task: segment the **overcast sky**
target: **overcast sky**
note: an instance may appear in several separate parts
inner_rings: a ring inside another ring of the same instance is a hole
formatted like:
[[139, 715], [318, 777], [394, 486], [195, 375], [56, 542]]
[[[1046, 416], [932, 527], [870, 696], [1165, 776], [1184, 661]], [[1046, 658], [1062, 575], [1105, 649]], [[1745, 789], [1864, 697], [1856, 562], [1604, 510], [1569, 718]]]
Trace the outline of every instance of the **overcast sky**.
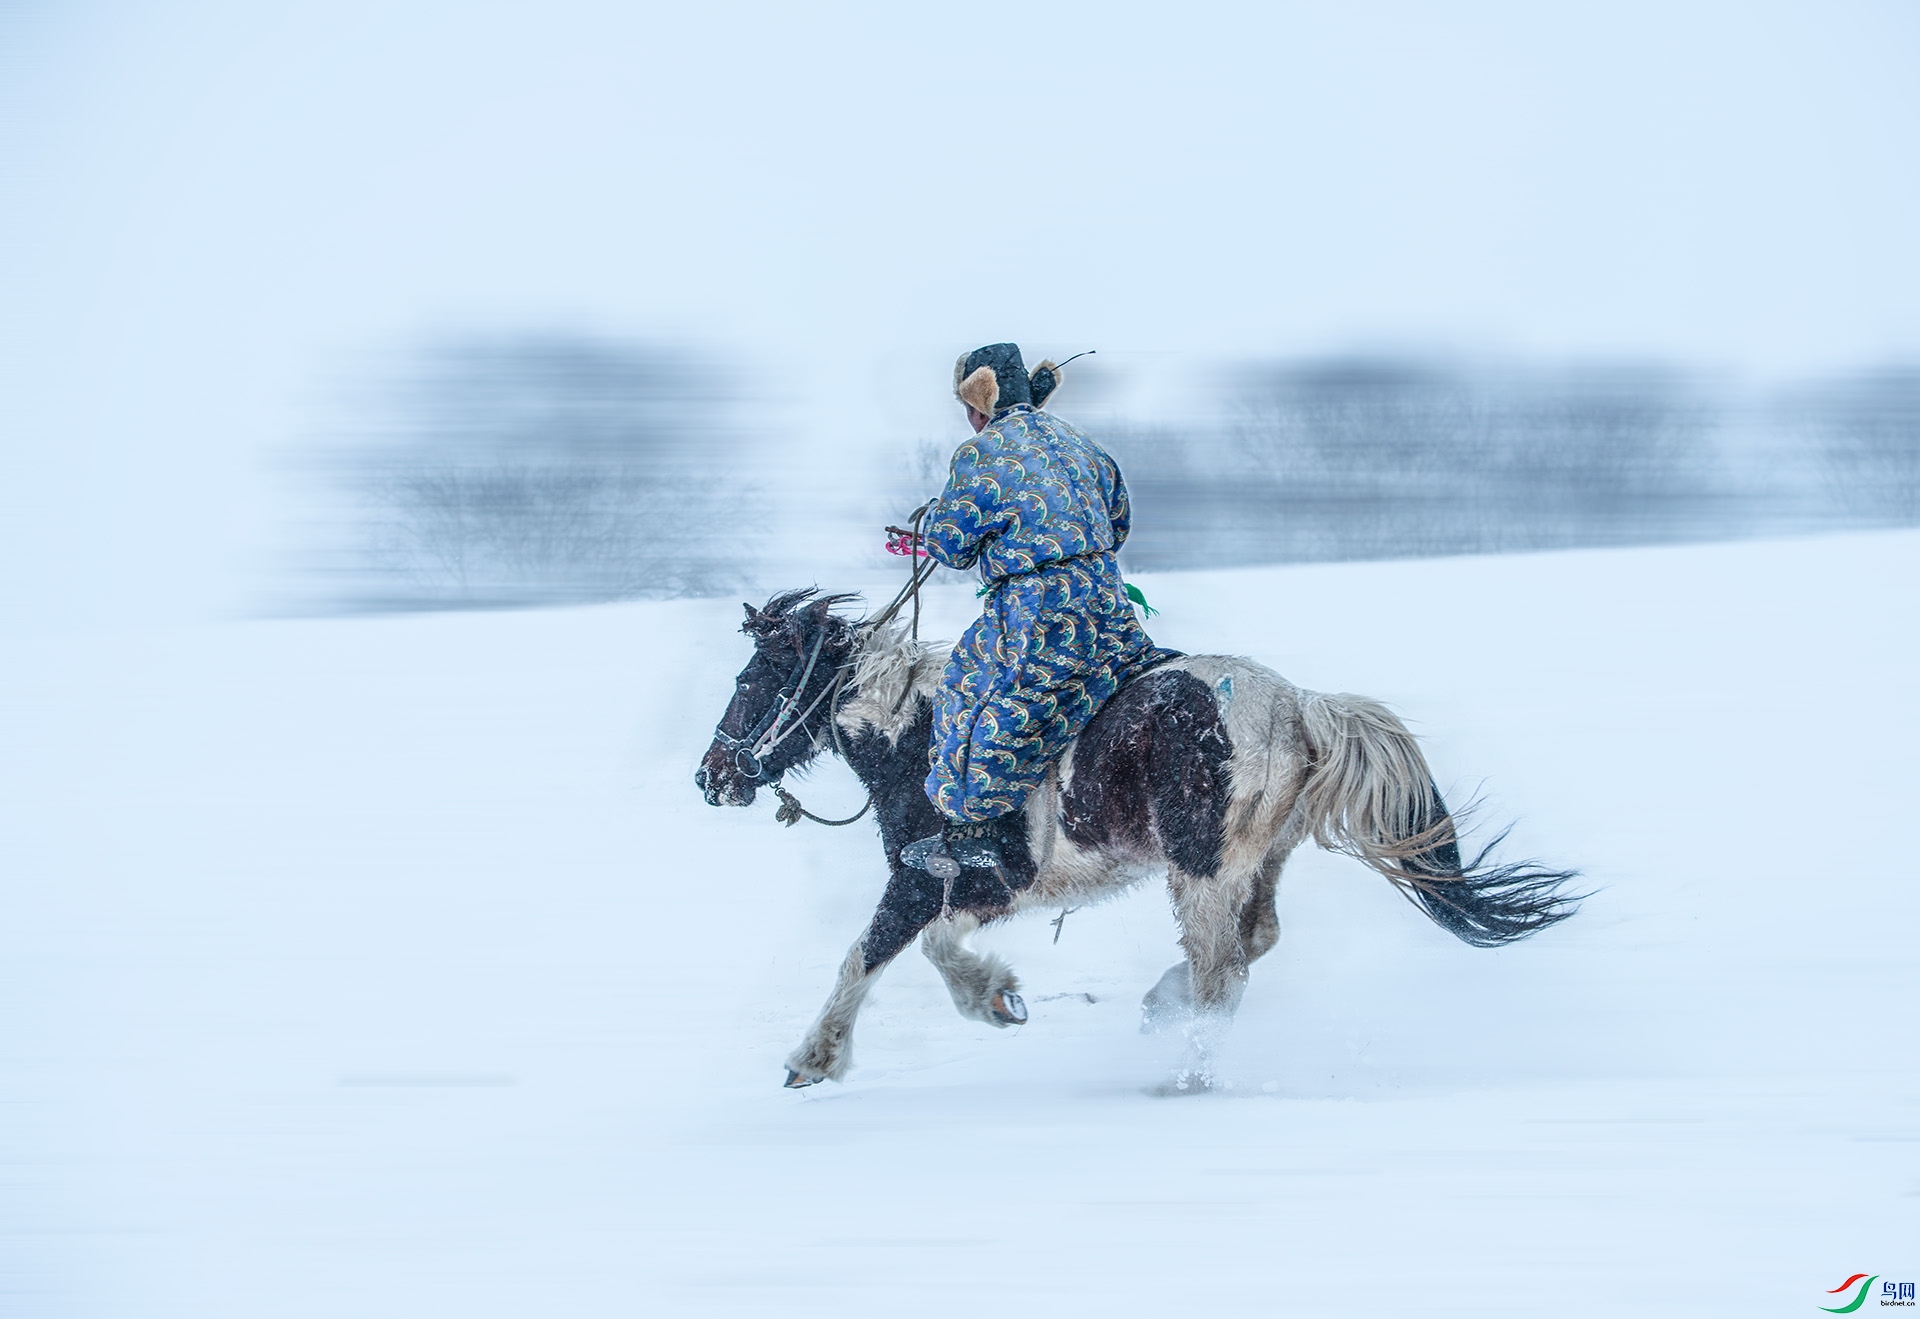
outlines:
[[1391, 348], [1542, 358], [1648, 357], [1772, 378], [1920, 357], [1920, 7], [1910, 3], [1407, 4], [809, 6], [254, 1], [250, 3], [30, 4], [0, 8], [0, 426], [0, 602], [7, 632], [235, 608], [281, 513], [267, 456], [312, 432], [331, 392], [369, 360], [450, 330], [560, 329], [704, 344], [799, 392], [855, 446], [948, 423], [947, 374], [957, 350], [1005, 337], [1061, 354], [1083, 347], [1185, 360]]

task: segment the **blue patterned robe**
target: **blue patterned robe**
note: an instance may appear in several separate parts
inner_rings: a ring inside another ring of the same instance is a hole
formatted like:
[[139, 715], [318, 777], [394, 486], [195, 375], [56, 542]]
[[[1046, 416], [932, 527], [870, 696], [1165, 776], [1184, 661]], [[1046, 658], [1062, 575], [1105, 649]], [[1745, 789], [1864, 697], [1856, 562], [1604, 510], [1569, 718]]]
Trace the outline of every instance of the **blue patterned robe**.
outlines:
[[1126, 679], [1172, 653], [1153, 646], [1125, 594], [1114, 554], [1129, 532], [1130, 510], [1119, 468], [1103, 450], [1062, 420], [1024, 404], [1005, 409], [955, 453], [948, 485], [927, 516], [926, 547], [939, 562], [959, 570], [977, 565], [987, 585], [984, 612], [956, 644], [935, 703], [927, 793], [950, 821], [984, 821], [1019, 809], [1055, 759]]

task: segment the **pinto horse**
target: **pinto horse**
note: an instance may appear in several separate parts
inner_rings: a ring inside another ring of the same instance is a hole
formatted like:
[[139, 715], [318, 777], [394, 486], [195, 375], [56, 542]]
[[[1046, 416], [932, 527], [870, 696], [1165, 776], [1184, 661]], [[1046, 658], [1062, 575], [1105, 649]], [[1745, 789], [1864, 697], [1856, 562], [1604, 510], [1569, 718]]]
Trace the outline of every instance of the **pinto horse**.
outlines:
[[1249, 966], [1277, 944], [1276, 889], [1286, 858], [1305, 838], [1354, 857], [1387, 879], [1435, 922], [1474, 947], [1494, 947], [1531, 935], [1574, 914], [1581, 896], [1564, 891], [1576, 872], [1512, 863], [1463, 862], [1453, 823], [1414, 737], [1386, 707], [1367, 698], [1304, 691], [1249, 659], [1191, 655], [1163, 662], [1120, 688], [1072, 744], [1025, 804], [1026, 829], [994, 869], [968, 869], [948, 884], [900, 862], [900, 849], [943, 825], [924, 791], [933, 702], [946, 656], [894, 624], [866, 625], [836, 612], [850, 598], [802, 590], [778, 594], [763, 608], [743, 607], [754, 648], [695, 778], [710, 805], [747, 806], [763, 786], [784, 794], [779, 780], [827, 751], [845, 758], [870, 793], [890, 874], [878, 908], [845, 959], [826, 1005], [786, 1064], [789, 1088], [842, 1079], [850, 1068], [853, 1023], [876, 976], [918, 936], [963, 1016], [1006, 1027], [1027, 1020], [1016, 976], [1002, 960], [971, 951], [966, 941], [983, 925], [1027, 909], [1060, 907], [1112, 895], [1154, 874], [1165, 873], [1186, 957], [1166, 972], [1144, 999], [1144, 1028], [1181, 1027], [1190, 1042], [1175, 1087], [1203, 1089], [1211, 1084], [1211, 1054], [1243, 994]]

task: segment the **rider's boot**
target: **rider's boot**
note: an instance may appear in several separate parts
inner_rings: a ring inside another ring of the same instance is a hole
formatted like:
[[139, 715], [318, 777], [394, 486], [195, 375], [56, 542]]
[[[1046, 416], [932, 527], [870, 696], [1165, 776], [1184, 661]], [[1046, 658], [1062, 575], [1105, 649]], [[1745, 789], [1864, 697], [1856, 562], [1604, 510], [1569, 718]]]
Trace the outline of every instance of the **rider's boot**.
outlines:
[[935, 878], [945, 881], [957, 878], [963, 868], [997, 870], [1004, 862], [1000, 841], [1006, 816], [980, 822], [948, 822], [940, 833], [909, 843], [901, 852], [901, 864], [925, 870]]

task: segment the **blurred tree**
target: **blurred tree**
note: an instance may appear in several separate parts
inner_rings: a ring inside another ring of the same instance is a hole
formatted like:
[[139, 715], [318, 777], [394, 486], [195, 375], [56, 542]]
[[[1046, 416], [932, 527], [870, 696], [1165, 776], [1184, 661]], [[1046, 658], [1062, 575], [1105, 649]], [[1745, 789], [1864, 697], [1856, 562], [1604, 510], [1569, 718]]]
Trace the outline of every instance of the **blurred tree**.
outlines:
[[1800, 424], [1814, 434], [1825, 464], [1826, 475], [1835, 498], [1847, 512], [1875, 523], [1910, 525], [1920, 522], [1920, 368], [1900, 368], [1859, 376], [1809, 392], [1791, 404]]
[[1701, 537], [1725, 533], [1728, 517], [1711, 440], [1715, 414], [1676, 379], [1656, 372], [1476, 376], [1423, 363], [1354, 360], [1254, 367], [1228, 383], [1229, 412], [1219, 427], [1114, 433], [1112, 440], [1141, 510], [1132, 561], [1142, 567], [1444, 554]]
[[358, 559], [346, 589], [363, 605], [390, 607], [508, 605], [713, 594], [745, 581], [759, 508], [751, 458], [754, 439], [739, 417], [740, 394], [718, 369], [687, 354], [573, 338], [521, 337], [444, 343], [427, 350], [380, 394], [370, 425], [351, 439], [334, 470], [351, 495]]

